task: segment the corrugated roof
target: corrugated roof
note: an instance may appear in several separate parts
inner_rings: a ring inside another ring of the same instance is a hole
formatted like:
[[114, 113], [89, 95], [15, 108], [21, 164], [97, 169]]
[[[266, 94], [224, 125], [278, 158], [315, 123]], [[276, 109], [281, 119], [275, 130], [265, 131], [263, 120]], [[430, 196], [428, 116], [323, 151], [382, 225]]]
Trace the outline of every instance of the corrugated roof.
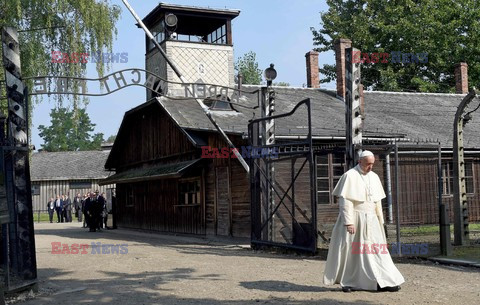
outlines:
[[176, 178], [181, 177], [182, 173], [190, 167], [202, 159], [194, 159], [196, 160], [191, 160], [177, 163], [163, 164], [141, 168], [137, 168], [131, 169], [115, 174], [100, 182], [99, 184], [102, 185], [118, 183], [122, 183], [137, 182], [147, 180], [161, 179], [172, 178]]
[[[298, 88], [276, 87], [275, 114], [290, 112], [302, 99], [310, 98], [312, 102], [312, 123], [313, 133], [318, 136], [345, 136], [344, 121], [344, 103], [328, 93], [317, 90]], [[258, 105], [258, 87], [248, 86], [239, 99], [238, 103], [249, 108], [232, 105], [238, 111], [211, 111], [212, 115], [218, 124], [225, 132], [246, 134], [249, 120], [260, 118], [260, 109], [250, 109]], [[159, 97], [158, 100], [161, 105], [178, 125], [183, 128], [188, 129], [215, 131], [214, 127], [198, 104], [194, 99], [171, 99], [167, 97]], [[307, 122], [306, 108], [302, 108], [293, 116], [276, 120], [276, 135], [305, 135]]]
[[[365, 129], [374, 132], [399, 133], [406, 134], [408, 138], [414, 141], [426, 141], [441, 142], [443, 146], [453, 147], [453, 125], [456, 111], [465, 95], [457, 94], [402, 93], [382, 92], [365, 92], [365, 110], [366, 114], [365, 125]], [[480, 128], [480, 111], [472, 114], [473, 118], [465, 127], [464, 132], [464, 143], [466, 147], [473, 148], [480, 148], [480, 139], [477, 132]], [[469, 110], [473, 110], [479, 104], [480, 100], [477, 98], [470, 103]]]
[[[453, 124], [455, 112], [465, 95], [451, 94], [378, 92], [365, 92], [365, 134], [372, 137], [381, 137], [402, 136], [412, 141], [422, 141], [441, 142], [443, 146], [452, 146], [453, 134]], [[302, 88], [276, 87], [275, 114], [286, 113], [293, 109], [297, 103], [306, 98], [310, 98], [312, 102], [312, 119], [313, 135], [318, 136], [345, 136], [344, 102], [337, 98], [334, 91]], [[166, 97], [159, 97], [158, 101], [180, 127], [187, 129], [206, 130], [212, 131], [216, 130], [194, 99], [170, 99]], [[247, 133], [247, 127], [249, 119], [261, 117], [259, 108], [253, 110], [233, 105], [239, 112], [229, 111], [213, 111], [212, 115], [223, 130], [232, 133]], [[306, 111], [291, 117], [276, 121], [276, 134], [284, 136], [293, 135], [304, 135], [306, 131]], [[480, 139], [475, 132], [480, 129], [480, 110], [477, 115], [473, 114], [473, 120], [466, 125], [464, 140], [465, 146], [471, 148], [480, 148]], [[249, 107], [257, 106], [257, 86], [246, 86], [246, 90], [242, 94], [239, 103]], [[470, 110], [478, 105], [480, 99], [471, 102]]]
[[50, 180], [64, 180], [97, 179], [102, 179], [107, 177], [113, 173], [104, 170], [104, 166], [109, 153], [109, 151], [69, 151], [67, 152], [36, 152], [32, 154], [30, 165], [31, 179], [33, 181]]

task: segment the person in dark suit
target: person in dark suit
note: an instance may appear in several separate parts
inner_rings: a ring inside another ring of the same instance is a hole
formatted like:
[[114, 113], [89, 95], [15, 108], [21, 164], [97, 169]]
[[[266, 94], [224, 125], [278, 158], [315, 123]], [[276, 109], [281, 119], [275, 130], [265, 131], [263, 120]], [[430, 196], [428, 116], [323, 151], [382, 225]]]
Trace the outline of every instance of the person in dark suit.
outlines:
[[103, 219], [102, 214], [106, 201], [105, 203], [105, 198], [100, 195], [98, 190], [96, 190], [95, 193], [95, 199], [96, 199], [94, 207], [94, 219], [96, 226], [96, 227], [99, 231], [103, 226]]
[[98, 215], [100, 211], [99, 206], [99, 204], [96, 196], [95, 193], [91, 192], [90, 197], [86, 199], [85, 204], [85, 214], [87, 222], [88, 227], [90, 232], [96, 232], [97, 229], [99, 225], [99, 219]]
[[100, 204], [101, 209], [100, 216], [100, 228], [106, 228], [107, 230], [108, 212], [107, 203], [105, 193], [103, 193], [97, 197]]
[[79, 192], [78, 192], [73, 201], [75, 212], [78, 222], [82, 222], [82, 202], [81, 204], [82, 199]]
[[85, 207], [86, 200], [89, 196], [89, 193], [85, 194], [84, 194], [82, 199], [81, 202], [81, 212], [82, 212], [84, 217], [83, 218], [83, 228], [86, 228], [88, 225], [86, 212]]
[[72, 204], [71, 200], [67, 194], [66, 196], [65, 194], [64, 199], [65, 217], [65, 222], [72, 222]]
[[61, 219], [61, 221], [62, 223], [66, 221], [66, 213], [65, 200], [64, 202], [65, 198], [65, 195], [61, 195], [60, 199], [62, 204]]
[[55, 201], [55, 210], [57, 214], [57, 223], [63, 222], [63, 214], [62, 216], [63, 208], [63, 201], [61, 200], [59, 195], [57, 195]]
[[47, 209], [49, 216], [49, 220], [51, 224], [53, 221], [53, 217], [55, 209], [55, 201], [53, 197], [48, 201], [47, 205]]

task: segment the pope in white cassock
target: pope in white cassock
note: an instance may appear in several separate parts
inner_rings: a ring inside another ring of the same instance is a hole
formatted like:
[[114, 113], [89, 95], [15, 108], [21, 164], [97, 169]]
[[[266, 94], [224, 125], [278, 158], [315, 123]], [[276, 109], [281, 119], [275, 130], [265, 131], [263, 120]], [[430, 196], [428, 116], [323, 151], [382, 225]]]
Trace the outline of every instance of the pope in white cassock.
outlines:
[[373, 153], [369, 151], [363, 151], [360, 157], [359, 164], [342, 175], [332, 194], [339, 198], [339, 215], [333, 230], [324, 275], [324, 281], [325, 285], [341, 284], [343, 292], [349, 292], [353, 290], [365, 290], [398, 291], [404, 279], [394, 264], [386, 246], [387, 244], [383, 227], [384, 220], [382, 211], [381, 200], [386, 197], [378, 175], [371, 171], [375, 160]]

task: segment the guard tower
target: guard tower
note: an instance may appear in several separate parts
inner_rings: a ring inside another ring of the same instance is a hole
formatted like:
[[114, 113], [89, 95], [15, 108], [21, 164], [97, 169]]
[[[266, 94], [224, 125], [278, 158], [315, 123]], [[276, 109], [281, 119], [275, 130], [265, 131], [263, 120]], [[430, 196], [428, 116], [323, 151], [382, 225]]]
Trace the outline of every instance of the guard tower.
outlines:
[[[240, 14], [240, 10], [215, 9], [176, 5], [161, 3], [146, 16], [143, 21], [169, 58], [173, 61], [187, 81], [192, 83], [199, 82], [228, 86], [234, 86], [234, 65], [232, 31], [231, 20]], [[152, 42], [146, 36], [146, 69], [156, 74], [170, 82], [180, 82], [180, 80]], [[167, 89], [170, 96], [183, 96], [185, 89], [180, 85], [168, 83]], [[147, 89], [147, 100], [153, 97], [152, 92]]]

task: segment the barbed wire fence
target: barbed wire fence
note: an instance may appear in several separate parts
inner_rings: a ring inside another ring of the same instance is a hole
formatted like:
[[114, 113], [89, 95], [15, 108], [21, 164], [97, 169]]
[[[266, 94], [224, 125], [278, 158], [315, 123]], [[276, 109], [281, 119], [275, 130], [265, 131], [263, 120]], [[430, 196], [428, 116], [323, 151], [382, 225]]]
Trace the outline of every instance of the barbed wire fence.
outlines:
[[[382, 201], [387, 239], [392, 255], [413, 256], [438, 256], [442, 255], [440, 243], [440, 204], [446, 205], [450, 232], [450, 242], [454, 241], [453, 180], [453, 157], [451, 149], [444, 149], [437, 143], [420, 141], [416, 143], [401, 143], [385, 145], [365, 145], [361, 148], [371, 150], [378, 158], [373, 170], [381, 177], [387, 197]], [[480, 184], [478, 173], [480, 173], [480, 155], [472, 153], [466, 159], [466, 173], [468, 189], [470, 239], [468, 247], [480, 246], [480, 200], [479, 196]], [[331, 216], [338, 211], [334, 209], [327, 210], [320, 210], [319, 220], [324, 222], [318, 225], [326, 239], [330, 238], [335, 218]], [[319, 248], [323, 249], [328, 248], [328, 242], [319, 243]]]

